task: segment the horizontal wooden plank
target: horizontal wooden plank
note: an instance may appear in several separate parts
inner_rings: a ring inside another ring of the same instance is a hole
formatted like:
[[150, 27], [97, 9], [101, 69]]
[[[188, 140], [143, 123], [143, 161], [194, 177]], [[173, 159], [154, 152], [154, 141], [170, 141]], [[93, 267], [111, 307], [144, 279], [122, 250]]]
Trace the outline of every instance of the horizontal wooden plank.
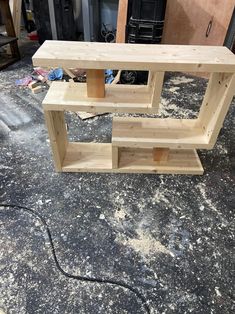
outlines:
[[81, 111], [100, 113], [104, 112], [118, 112], [141, 113], [158, 113], [158, 108], [156, 107], [152, 108], [150, 101], [150, 94], [147, 86], [137, 85], [123, 85], [119, 84], [115, 85], [107, 84], [105, 86], [105, 98], [87, 98], [86, 83], [53, 82], [43, 102], [44, 109], [49, 110], [58, 110]]
[[204, 171], [197, 153], [194, 149], [189, 150], [173, 149], [169, 151], [168, 160], [162, 164], [158, 162], [153, 160], [152, 149], [140, 148], [142, 149], [130, 148], [120, 148], [120, 154], [119, 167], [118, 172], [142, 173], [177, 174], [185, 174], [202, 175]]
[[235, 57], [231, 51], [226, 47], [212, 46], [173, 45], [154, 45], [136, 44], [102, 43], [58, 41], [54, 41], [46, 40], [33, 56], [33, 66], [71, 68], [96, 69], [115, 69], [138, 70], [167, 71], [216, 72], [235, 72]]
[[164, 119], [152, 118], [136, 118], [114, 117], [113, 122], [112, 142], [115, 146], [124, 147], [143, 147], [150, 148], [159, 147], [182, 148], [208, 148], [208, 143], [204, 134], [201, 128], [195, 127], [197, 119], [174, 119], [168, 118]]
[[67, 150], [62, 169], [63, 172], [105, 172], [128, 173], [150, 173], [154, 174], [158, 173], [179, 174], [203, 174], [203, 169], [199, 158], [195, 150], [170, 150], [168, 161], [164, 164], [160, 164], [153, 160], [152, 149], [139, 149], [121, 148], [119, 154], [120, 156], [118, 168], [112, 169], [112, 145], [108, 143], [77, 143], [73, 142], [68, 145]]
[[63, 172], [71, 171], [78, 172], [76, 171], [91, 172], [95, 172], [93, 171], [102, 172], [107, 171], [112, 169], [112, 148], [111, 144], [103, 143], [84, 143], [70, 142], [67, 147], [67, 150], [63, 164], [62, 169]]

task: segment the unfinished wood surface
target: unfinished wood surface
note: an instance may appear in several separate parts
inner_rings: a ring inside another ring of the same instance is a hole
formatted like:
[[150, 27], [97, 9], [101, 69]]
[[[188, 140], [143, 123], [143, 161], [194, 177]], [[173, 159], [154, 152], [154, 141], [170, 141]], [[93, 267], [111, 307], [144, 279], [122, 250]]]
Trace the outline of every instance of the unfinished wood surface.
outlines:
[[113, 122], [112, 141], [114, 145], [122, 147], [137, 147], [142, 148], [146, 147], [151, 148], [157, 147], [176, 148], [208, 148], [208, 142], [200, 126], [197, 125], [197, 119], [174, 119], [168, 118], [164, 119], [154, 118], [114, 117]]
[[54, 41], [48, 41], [44, 42], [33, 56], [33, 66], [72, 68], [95, 69], [112, 69], [162, 71], [171, 71], [228, 72], [235, 72], [235, 57], [231, 51], [225, 47], [201, 46], [195, 46], [187, 45], [183, 46], [171, 45], [155, 45], [133, 44], [103, 43], [85, 42]]
[[120, 149], [119, 172], [147, 173], [178, 174], [188, 174], [201, 175], [204, 171], [197, 153], [196, 150], [173, 150], [175, 149], [170, 150], [167, 162], [162, 164], [157, 163], [153, 160], [152, 149], [139, 149], [124, 148]]
[[195, 174], [199, 175], [203, 174], [203, 169], [199, 158], [195, 150], [170, 150], [168, 162], [164, 164], [158, 164], [153, 160], [152, 149], [130, 149], [120, 148], [119, 167], [112, 169], [112, 145], [109, 143], [73, 143], [68, 144], [67, 149], [62, 168], [62, 172], [106, 172], [129, 173], [150, 173], [154, 174], [158, 173], [183, 174]]
[[104, 70], [92, 70], [90, 69], [86, 71], [87, 90], [87, 97], [96, 98], [103, 98], [105, 95], [105, 77]]
[[202, 127], [202, 128], [209, 143], [209, 148], [213, 147], [215, 143], [223, 123], [231, 102], [234, 95], [235, 89], [235, 74], [219, 73], [212, 73], [210, 78], [204, 99], [199, 113], [198, 122], [198, 126]]
[[112, 148], [111, 144], [101, 143], [81, 143], [73, 142], [68, 144], [62, 168], [62, 171], [67, 172], [108, 172], [112, 170]]
[[[15, 38], [16, 36], [12, 17], [9, 4], [9, 1], [4, 0], [0, 0], [0, 9], [3, 21], [4, 22], [7, 35], [7, 36]], [[13, 59], [14, 59], [13, 62], [20, 59], [20, 55], [17, 42], [16, 40], [15, 40], [10, 43], [10, 48]], [[9, 60], [6, 64], [8, 64], [13, 63]], [[1, 67], [2, 68], [3, 68], [2, 64]]]
[[112, 146], [112, 168], [114, 169], [118, 168], [119, 162], [119, 148], [113, 145]]
[[151, 103], [152, 107], [157, 107], [158, 109], [160, 102], [161, 96], [163, 84], [164, 78], [164, 72], [156, 72], [152, 73], [151, 71], [152, 79], [150, 83], [151, 95]]
[[119, 0], [118, 12], [117, 19], [117, 24], [116, 39], [116, 43], [125, 43], [126, 31], [127, 16], [128, 10], [128, 0]]
[[159, 163], [166, 163], [168, 160], [170, 149], [168, 148], [153, 148], [153, 160]]
[[235, 4], [235, 0], [225, 0], [221, 1], [215, 0], [168, 0], [167, 2], [164, 29], [162, 43], [167, 44], [178, 44], [201, 45], [223, 45]]
[[61, 110], [80, 111], [105, 113], [106, 112], [118, 112], [141, 113], [158, 113], [158, 108], [151, 108], [150, 98], [150, 94], [147, 86], [136, 85], [125, 85], [117, 84], [119, 85], [106, 84], [105, 87], [106, 91], [105, 98], [87, 98], [86, 91], [86, 83], [75, 83], [71, 84], [67, 82], [53, 82], [46, 96], [43, 101], [44, 108], [52, 110]]
[[64, 112], [60, 111], [44, 111], [45, 119], [48, 130], [49, 137], [53, 154], [53, 155], [56, 171], [61, 171], [63, 162], [67, 148], [68, 143], [67, 136], [66, 126], [65, 125]]
[[19, 39], [20, 38], [21, 24], [21, 14], [22, 0], [14, 0], [13, 3], [13, 12], [12, 10], [13, 22], [14, 26], [16, 35]]

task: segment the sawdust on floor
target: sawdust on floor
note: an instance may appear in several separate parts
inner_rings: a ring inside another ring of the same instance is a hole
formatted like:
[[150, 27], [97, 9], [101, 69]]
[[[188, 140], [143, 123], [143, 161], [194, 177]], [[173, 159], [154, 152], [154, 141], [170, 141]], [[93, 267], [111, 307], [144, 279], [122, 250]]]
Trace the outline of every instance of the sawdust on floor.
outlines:
[[152, 237], [150, 234], [143, 230], [139, 229], [136, 230], [138, 237], [139, 238], [129, 238], [123, 241], [123, 245], [127, 245], [136, 251], [142, 254], [146, 257], [149, 255], [158, 253], [162, 253], [166, 254], [173, 255], [173, 254], [168, 248], [161, 244], [161, 242]]

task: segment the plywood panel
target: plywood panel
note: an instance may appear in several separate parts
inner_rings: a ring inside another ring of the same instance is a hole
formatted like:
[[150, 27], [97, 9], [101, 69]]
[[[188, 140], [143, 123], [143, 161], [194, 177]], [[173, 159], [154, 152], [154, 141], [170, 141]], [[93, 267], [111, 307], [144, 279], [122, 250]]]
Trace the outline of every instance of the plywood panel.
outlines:
[[[218, 45], [223, 45], [225, 37], [231, 18], [235, 4], [235, 0], [191, 0], [168, 0], [167, 5], [165, 19], [165, 23], [162, 43], [169, 44]], [[207, 27], [211, 25], [210, 31]]]

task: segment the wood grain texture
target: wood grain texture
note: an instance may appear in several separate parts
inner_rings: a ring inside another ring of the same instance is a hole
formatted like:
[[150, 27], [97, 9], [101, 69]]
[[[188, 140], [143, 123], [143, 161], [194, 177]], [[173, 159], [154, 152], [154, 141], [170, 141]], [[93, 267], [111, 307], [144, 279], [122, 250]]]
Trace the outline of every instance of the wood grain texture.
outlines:
[[121, 148], [119, 154], [120, 154], [119, 161], [119, 167], [112, 169], [112, 145], [107, 143], [69, 143], [67, 149], [62, 168], [62, 172], [104, 172], [127, 173], [150, 173], [154, 174], [158, 173], [185, 174], [195, 174], [199, 175], [203, 174], [203, 169], [199, 158], [195, 150], [170, 150], [168, 161], [164, 164], [158, 164], [153, 160], [152, 149], [139, 149]]
[[201, 106], [198, 119], [198, 124], [202, 128], [206, 138], [207, 138], [209, 144], [208, 147], [213, 148], [221, 128], [222, 128], [224, 120], [232, 100], [235, 92], [235, 74], [219, 73], [213, 73], [210, 78], [202, 106]]
[[159, 71], [174, 71], [219, 72], [235, 72], [235, 57], [231, 51], [225, 47], [201, 46], [197, 46], [155, 45], [133, 44], [102, 43], [51, 41], [45, 41], [37, 51], [33, 57], [33, 62], [34, 66], [56, 67], [69, 68], [98, 69], [119, 69]]
[[208, 140], [205, 136], [199, 124], [197, 127], [197, 120], [181, 119], [174, 119], [168, 118], [164, 119], [154, 118], [136, 118], [132, 117], [128, 118], [122, 117], [114, 117], [113, 122], [112, 141], [114, 145], [121, 147], [125, 147], [152, 148], [156, 147], [177, 148], [207, 148], [208, 144]]
[[153, 148], [153, 160], [159, 163], [163, 163], [162, 164], [167, 162], [168, 160], [170, 149], [168, 148]]
[[126, 24], [127, 20], [128, 4], [128, 0], [119, 0], [118, 12], [117, 19], [117, 24], [116, 39], [116, 43], [125, 43], [126, 35]]
[[15, 31], [17, 37], [20, 38], [21, 24], [21, 14], [22, 0], [14, 0], [13, 3], [13, 10], [12, 12], [13, 20]]
[[44, 111], [44, 114], [46, 123], [48, 130], [49, 137], [53, 154], [54, 161], [55, 165], [55, 169], [59, 172], [62, 171], [62, 166], [63, 162], [66, 152], [68, 143], [67, 136], [66, 126], [65, 125], [64, 112], [60, 111]]
[[43, 102], [44, 109], [57, 110], [84, 111], [97, 113], [116, 112], [145, 113], [157, 113], [159, 108], [151, 108], [150, 95], [147, 86], [135, 85], [115, 85], [109, 84], [105, 85], [106, 92], [105, 93], [105, 98], [88, 98], [86, 92], [86, 84], [82, 83], [54, 82], [53, 82]]
[[117, 169], [119, 165], [119, 148], [116, 146], [112, 145], [112, 167], [113, 169]]
[[[202, 45], [223, 45], [226, 34], [231, 18], [235, 4], [235, 0], [206, 0], [208, 1], [200, 0], [168, 0], [167, 3], [164, 29], [162, 43], [167, 44], [179, 44]], [[209, 23], [211, 23], [210, 31], [207, 33]]]
[[165, 72], [154, 72], [154, 75], [151, 71], [152, 79], [150, 83], [151, 97], [151, 106], [156, 108], [160, 108], [159, 107], [161, 96]]
[[105, 95], [105, 77], [104, 70], [92, 70], [90, 69], [86, 71], [87, 90], [87, 97], [96, 98], [103, 98]]

